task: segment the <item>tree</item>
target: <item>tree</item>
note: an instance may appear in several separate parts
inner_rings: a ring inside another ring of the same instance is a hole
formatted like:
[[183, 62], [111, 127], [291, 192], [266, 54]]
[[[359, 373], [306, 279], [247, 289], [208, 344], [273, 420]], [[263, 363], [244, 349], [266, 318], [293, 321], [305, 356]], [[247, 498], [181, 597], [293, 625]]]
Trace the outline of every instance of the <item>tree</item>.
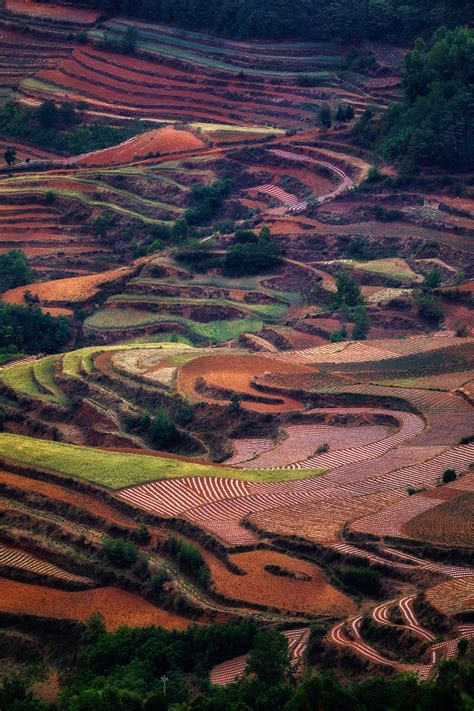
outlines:
[[0, 255], [0, 293], [19, 286], [25, 285], [33, 281], [33, 272], [25, 254], [22, 250], [14, 249]]
[[440, 270], [435, 267], [429, 271], [426, 275], [424, 279], [423, 286], [430, 289], [438, 288], [441, 284], [442, 278]]
[[164, 408], [160, 408], [151, 422], [148, 432], [150, 439], [154, 447], [159, 449], [168, 447], [174, 443], [178, 437], [178, 432], [174, 422], [168, 410]]
[[287, 640], [280, 634], [271, 630], [263, 630], [257, 633], [253, 647], [250, 651], [248, 658], [246, 669], [247, 674], [254, 673], [259, 680], [269, 685], [279, 685], [283, 680], [288, 679], [291, 673], [291, 666]]
[[8, 147], [4, 152], [4, 159], [8, 166], [10, 167], [12, 166], [16, 159], [16, 149], [13, 147]]
[[138, 38], [138, 32], [137, 28], [129, 25], [126, 30], [121, 39], [120, 44], [120, 48], [122, 53], [128, 55], [133, 55], [136, 51], [137, 42]]
[[467, 169], [474, 164], [474, 143], [472, 139], [474, 132], [474, 98], [472, 68], [474, 60], [474, 30], [464, 26], [448, 30], [444, 27], [437, 30], [429, 44], [418, 38], [413, 50], [405, 56], [404, 99], [402, 103], [392, 105], [382, 121], [381, 152], [386, 159], [399, 161], [405, 172], [415, 172], [421, 165], [438, 166], [451, 169]]
[[229, 410], [234, 413], [239, 413], [241, 409], [241, 399], [238, 393], [234, 392], [233, 392], [231, 396], [230, 401]]
[[114, 565], [120, 568], [130, 568], [139, 560], [140, 556], [139, 550], [131, 543], [120, 538], [116, 539], [104, 538], [103, 541], [101, 551], [102, 556], [109, 560]]
[[417, 300], [418, 311], [420, 318], [421, 318], [431, 324], [438, 326], [444, 319], [444, 314], [439, 299], [432, 295], [427, 294], [420, 296]]
[[47, 100], [42, 102], [36, 110], [36, 116], [38, 121], [43, 128], [52, 128], [57, 123], [58, 117], [58, 111], [55, 102], [52, 100]]
[[352, 333], [352, 338], [355, 340], [364, 340], [367, 336], [369, 332], [371, 324], [371, 321], [368, 315], [367, 310], [363, 304], [358, 304], [355, 308], [353, 317], [354, 325]]
[[320, 123], [323, 128], [327, 129], [331, 127], [332, 123], [332, 117], [331, 110], [329, 104], [325, 103], [320, 106], [318, 115]]
[[336, 293], [333, 298], [334, 305], [337, 307], [345, 306], [354, 307], [364, 302], [363, 300], [360, 289], [353, 275], [347, 271], [340, 271], [336, 276]]
[[457, 476], [457, 474], [455, 470], [451, 468], [447, 468], [444, 472], [442, 476], [442, 482], [445, 484], [456, 480]]
[[174, 243], [178, 243], [186, 240], [188, 236], [188, 224], [186, 220], [182, 218], [178, 218], [173, 224], [171, 231], [171, 237]]
[[252, 243], [236, 244], [231, 247], [228, 251], [225, 258], [225, 270], [231, 276], [235, 276], [255, 274], [278, 265], [282, 262], [281, 251], [278, 245], [261, 238], [257, 243], [253, 244]]

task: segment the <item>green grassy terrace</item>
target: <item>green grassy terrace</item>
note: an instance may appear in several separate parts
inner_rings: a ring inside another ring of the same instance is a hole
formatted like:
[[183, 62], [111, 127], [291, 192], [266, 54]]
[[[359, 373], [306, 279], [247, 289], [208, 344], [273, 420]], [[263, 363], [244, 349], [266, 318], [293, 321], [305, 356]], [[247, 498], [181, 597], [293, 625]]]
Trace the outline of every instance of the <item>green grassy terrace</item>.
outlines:
[[93, 329], [104, 330], [131, 329], [161, 323], [175, 323], [183, 325], [191, 335], [217, 343], [231, 340], [238, 337], [242, 333], [257, 332], [263, 329], [263, 321], [257, 318], [248, 318], [225, 321], [213, 321], [205, 323], [190, 320], [178, 315], [155, 314], [137, 309], [129, 308], [125, 309], [103, 309], [96, 312], [85, 320], [85, 325]]
[[0, 457], [27, 465], [87, 480], [110, 489], [115, 490], [148, 481], [201, 476], [218, 476], [257, 482], [267, 482], [286, 481], [312, 477], [322, 474], [325, 470], [270, 470], [266, 471], [240, 470], [197, 463], [159, 456], [124, 453], [36, 439], [20, 435], [4, 433], [0, 435]]

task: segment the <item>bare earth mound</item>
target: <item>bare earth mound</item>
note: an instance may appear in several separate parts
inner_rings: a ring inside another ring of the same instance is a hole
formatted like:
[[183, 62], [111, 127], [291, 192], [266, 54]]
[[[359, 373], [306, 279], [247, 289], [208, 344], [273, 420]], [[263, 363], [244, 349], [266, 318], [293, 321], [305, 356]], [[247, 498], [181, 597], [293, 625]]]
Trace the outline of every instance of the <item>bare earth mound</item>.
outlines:
[[157, 154], [178, 153], [202, 148], [206, 145], [202, 140], [189, 131], [179, 130], [167, 125], [165, 128], [148, 131], [132, 138], [117, 146], [97, 151], [81, 156], [73, 161], [83, 165], [107, 166], [131, 162], [137, 159], [146, 157], [150, 154]]

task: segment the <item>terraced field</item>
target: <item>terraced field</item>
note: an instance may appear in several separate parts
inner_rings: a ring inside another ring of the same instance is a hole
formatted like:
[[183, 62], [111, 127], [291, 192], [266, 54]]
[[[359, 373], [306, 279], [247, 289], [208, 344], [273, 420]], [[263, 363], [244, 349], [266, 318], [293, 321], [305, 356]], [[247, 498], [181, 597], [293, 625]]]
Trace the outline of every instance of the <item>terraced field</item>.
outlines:
[[[32, 109], [49, 100], [75, 104], [79, 132], [99, 122], [109, 129], [127, 129], [127, 141], [72, 155], [0, 136], [0, 152], [16, 149], [16, 161], [0, 170], [0, 254], [22, 248], [33, 269], [34, 281], [3, 291], [2, 301], [67, 316], [73, 336], [64, 353], [4, 350], [9, 362], [0, 364], [0, 566], [0, 612], [85, 622], [93, 611], [102, 613], [107, 627], [155, 625], [182, 631], [190, 624], [251, 618], [259, 625], [283, 628], [296, 673], [304, 671], [311, 622], [328, 630], [318, 653], [318, 674], [339, 647], [343, 671], [362, 664], [433, 678], [439, 660], [456, 655], [459, 638], [474, 639], [474, 627], [460, 614], [472, 614], [474, 573], [471, 563], [474, 447], [472, 303], [474, 196], [467, 176], [426, 174], [400, 180], [396, 169], [353, 141], [352, 127], [369, 107], [378, 117], [400, 93], [402, 48], [341, 42], [239, 42], [64, 5], [7, 0], [0, 9], [0, 94]], [[365, 339], [352, 340], [358, 311], [337, 301], [340, 271], [355, 278], [371, 322]], [[227, 684], [244, 675], [248, 655], [242, 654], [211, 669], [211, 684]], [[263, 254], [270, 244], [276, 256], [268, 266], [232, 264], [231, 254]], [[118, 539], [133, 545], [134, 564], [122, 567], [107, 550]], [[440, 301], [439, 324], [422, 316], [422, 296]], [[197, 576], [175, 550], [188, 545], [201, 568]], [[117, 52], [118, 44], [137, 33], [133, 53]], [[324, 128], [319, 109], [328, 104], [333, 126]], [[350, 68], [353, 52], [370, 70]], [[455, 482], [442, 483], [446, 469], [456, 469]], [[378, 585], [376, 592], [363, 588], [363, 575]], [[438, 287], [428, 286], [433, 267]]]

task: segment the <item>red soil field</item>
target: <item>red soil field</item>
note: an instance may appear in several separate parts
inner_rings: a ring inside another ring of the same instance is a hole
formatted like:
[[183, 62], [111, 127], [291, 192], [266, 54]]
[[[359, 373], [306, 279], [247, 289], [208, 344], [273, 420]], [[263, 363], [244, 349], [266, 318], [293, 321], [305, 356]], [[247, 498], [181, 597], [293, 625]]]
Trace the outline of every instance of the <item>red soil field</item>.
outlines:
[[146, 132], [134, 137], [118, 146], [90, 153], [75, 159], [80, 165], [89, 165], [106, 166], [130, 162], [138, 158], [143, 158], [149, 153], [174, 153], [202, 148], [206, 145], [202, 140], [189, 131], [175, 129], [171, 125], [167, 127]]
[[28, 15], [32, 17], [40, 17], [51, 18], [84, 24], [93, 24], [99, 18], [102, 13], [98, 11], [90, 9], [75, 8], [69, 5], [58, 5], [50, 3], [36, 2], [33, 0], [6, 0], [5, 4], [8, 11], [14, 13]]
[[455, 546], [463, 546], [474, 545], [474, 494], [464, 492], [464, 494], [421, 513], [405, 523], [404, 530], [407, 535], [415, 538]]
[[121, 514], [113, 508], [102, 502], [99, 499], [77, 491], [73, 491], [55, 484], [35, 479], [31, 479], [14, 473], [2, 470], [0, 473], [2, 483], [34, 493], [41, 494], [55, 500], [64, 502], [84, 509], [95, 515], [105, 519], [110, 522], [128, 528], [135, 528], [136, 526], [134, 522]]
[[[196, 378], [203, 377], [209, 386], [218, 388], [231, 389], [236, 392], [259, 396], [266, 395], [253, 388], [251, 384], [252, 378], [269, 372], [286, 373], [311, 373], [312, 369], [306, 366], [290, 363], [284, 363], [270, 358], [259, 356], [245, 356], [230, 355], [226, 356], [205, 356], [196, 358], [183, 365], [178, 371], [177, 384], [179, 391], [191, 398], [224, 404], [228, 400], [218, 400], [201, 393], [197, 393], [195, 389]], [[242, 407], [261, 412], [278, 412], [302, 409], [301, 403], [285, 395], [277, 396], [284, 402], [267, 403], [246, 401], [242, 401]]]
[[114, 630], [124, 625], [135, 627], [155, 625], [168, 629], [183, 630], [191, 624], [190, 620], [157, 608], [137, 595], [112, 586], [103, 587], [85, 591], [73, 592], [54, 589], [0, 578], [0, 611], [18, 614], [23, 614], [60, 619], [70, 619], [86, 622], [92, 613], [97, 612], [102, 614], [108, 630]]
[[[348, 614], [355, 611], [354, 603], [344, 595], [329, 585], [323, 571], [315, 565], [277, 552], [260, 550], [230, 555], [229, 559], [247, 573], [241, 577], [232, 573], [216, 558], [207, 553], [203, 554], [211, 571], [215, 589], [227, 597], [252, 603], [274, 607], [279, 609], [312, 613], [337, 615]], [[265, 565], [275, 565], [302, 578], [309, 576], [310, 580], [300, 579], [284, 576], [277, 576], [265, 570]]]
[[123, 267], [118, 269], [93, 275], [85, 276], [74, 278], [69, 278], [40, 283], [34, 283], [7, 291], [3, 295], [4, 300], [13, 303], [21, 304], [25, 302], [23, 296], [25, 290], [29, 290], [33, 294], [39, 297], [42, 302], [54, 301], [65, 302], [77, 302], [84, 301], [94, 296], [101, 286], [119, 279], [131, 273], [132, 268]]

